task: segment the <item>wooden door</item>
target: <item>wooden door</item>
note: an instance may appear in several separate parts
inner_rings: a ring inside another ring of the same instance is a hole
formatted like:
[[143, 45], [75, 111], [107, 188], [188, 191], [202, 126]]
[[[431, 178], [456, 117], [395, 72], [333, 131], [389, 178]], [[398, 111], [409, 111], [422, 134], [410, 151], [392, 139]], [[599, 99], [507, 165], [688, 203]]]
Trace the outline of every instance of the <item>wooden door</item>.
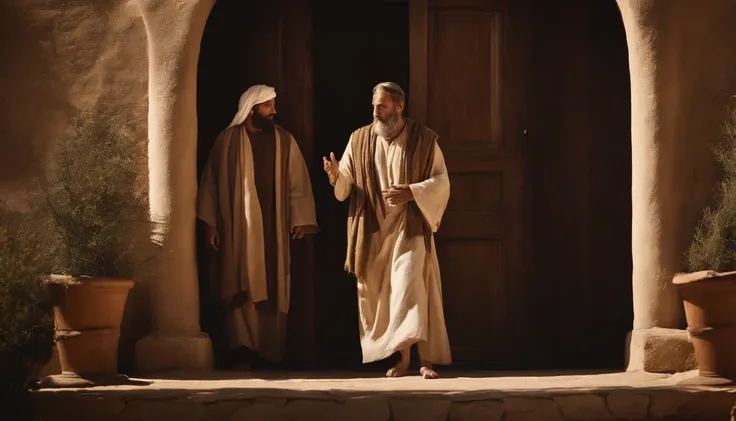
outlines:
[[525, 204], [524, 104], [526, 13], [519, 6], [521, 1], [475, 0], [410, 0], [410, 82], [408, 114], [438, 132], [450, 177], [451, 195], [446, 213], [436, 238], [442, 277], [445, 316], [455, 364], [466, 363], [497, 368], [514, 368], [523, 363], [529, 332], [525, 267], [528, 233], [523, 227], [528, 214]]

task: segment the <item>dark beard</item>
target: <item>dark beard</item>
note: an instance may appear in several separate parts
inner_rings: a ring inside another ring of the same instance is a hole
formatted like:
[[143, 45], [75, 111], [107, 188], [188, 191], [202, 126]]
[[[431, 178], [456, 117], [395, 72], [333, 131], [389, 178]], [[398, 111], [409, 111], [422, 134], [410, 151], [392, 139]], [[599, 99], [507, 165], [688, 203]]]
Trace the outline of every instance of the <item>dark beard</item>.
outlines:
[[259, 129], [264, 130], [273, 129], [275, 126], [275, 121], [271, 118], [264, 117], [257, 113], [253, 113], [252, 118], [252, 122], [253, 126]]

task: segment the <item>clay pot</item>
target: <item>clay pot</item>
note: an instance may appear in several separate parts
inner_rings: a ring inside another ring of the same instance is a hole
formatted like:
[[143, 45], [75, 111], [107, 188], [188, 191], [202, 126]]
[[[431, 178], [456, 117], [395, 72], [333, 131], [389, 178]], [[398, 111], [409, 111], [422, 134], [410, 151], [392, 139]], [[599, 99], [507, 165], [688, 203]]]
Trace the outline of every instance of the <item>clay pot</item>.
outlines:
[[720, 273], [712, 271], [703, 271], [687, 274], [680, 274], [674, 277], [673, 284], [677, 285], [683, 301], [688, 326], [687, 330], [693, 344], [700, 377], [711, 380], [713, 384], [721, 383], [726, 384], [736, 381], [736, 272]]
[[62, 374], [48, 377], [41, 382], [41, 387], [79, 387], [118, 384], [124, 383], [128, 378], [118, 374], [118, 344], [123, 313], [129, 291], [134, 285], [134, 281], [127, 279], [92, 277], [80, 277], [76, 278], [56, 276], [51, 276], [48, 284], [55, 294], [54, 316], [56, 336], [56, 343]]

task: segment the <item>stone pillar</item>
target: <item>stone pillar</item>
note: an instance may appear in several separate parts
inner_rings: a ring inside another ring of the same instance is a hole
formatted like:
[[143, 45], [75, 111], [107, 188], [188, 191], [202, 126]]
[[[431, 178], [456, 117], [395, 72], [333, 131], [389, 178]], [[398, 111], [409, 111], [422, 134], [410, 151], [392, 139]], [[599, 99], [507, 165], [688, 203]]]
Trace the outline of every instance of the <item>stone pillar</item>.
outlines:
[[721, 128], [726, 117], [728, 100], [736, 91], [736, 61], [732, 52], [732, 43], [736, 36], [736, 26], [732, 22], [736, 12], [736, 3], [732, 0], [710, 0], [704, 3], [696, 0], [617, 0], [626, 30], [631, 78], [632, 125], [632, 229], [634, 324], [629, 340], [629, 370], [678, 371], [691, 368], [692, 349], [683, 330], [682, 306], [676, 290], [671, 283], [674, 273], [686, 270], [684, 254], [691, 242], [694, 230], [704, 208], [712, 202], [717, 174], [711, 147], [722, 139]]
[[154, 329], [151, 335], [136, 343], [136, 370], [143, 372], [183, 369], [213, 369], [212, 345], [207, 335], [201, 332], [199, 321], [199, 296], [195, 246], [197, 121], [196, 108], [197, 68], [200, 44], [206, 20], [215, 0], [190, 0], [173, 2], [165, 0], [138, 0], [146, 28], [148, 42], [149, 74], [149, 179], [151, 216], [156, 224], [153, 240], [161, 247], [155, 261], [156, 271], [151, 285]]

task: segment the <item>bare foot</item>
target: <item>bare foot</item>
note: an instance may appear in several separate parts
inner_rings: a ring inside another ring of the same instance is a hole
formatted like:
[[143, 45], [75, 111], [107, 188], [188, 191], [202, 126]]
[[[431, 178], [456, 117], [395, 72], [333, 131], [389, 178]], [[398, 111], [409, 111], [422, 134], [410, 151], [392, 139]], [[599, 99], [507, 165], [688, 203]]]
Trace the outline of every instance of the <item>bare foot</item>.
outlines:
[[397, 365], [388, 370], [386, 374], [386, 377], [402, 377], [407, 375], [408, 371], [408, 365], [398, 364]]
[[401, 358], [399, 362], [395, 364], [392, 368], [387, 371], [386, 377], [401, 377], [406, 376], [409, 370], [410, 362], [410, 347], [404, 347], [400, 351]]
[[432, 365], [428, 363], [423, 363], [421, 368], [420, 369], [420, 375], [425, 379], [436, 379], [439, 377], [437, 373], [432, 369]]

